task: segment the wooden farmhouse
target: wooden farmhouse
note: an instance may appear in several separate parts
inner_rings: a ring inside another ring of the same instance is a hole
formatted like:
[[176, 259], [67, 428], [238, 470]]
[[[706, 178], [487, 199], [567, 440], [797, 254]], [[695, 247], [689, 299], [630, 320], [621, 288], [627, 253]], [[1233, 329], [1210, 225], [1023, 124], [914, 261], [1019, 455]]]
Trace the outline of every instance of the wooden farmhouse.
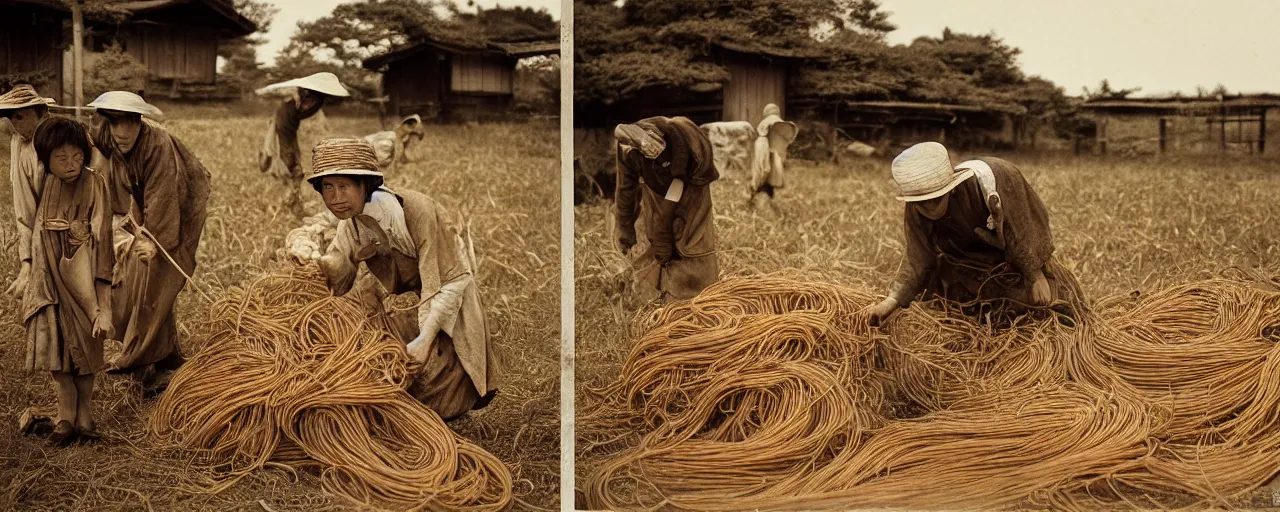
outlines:
[[427, 40], [367, 59], [363, 63], [365, 68], [382, 73], [383, 92], [388, 96], [387, 112], [395, 116], [421, 115], [424, 119], [434, 119], [445, 122], [461, 122], [503, 119], [513, 104], [516, 65], [520, 59], [559, 54], [559, 41], [537, 41], [514, 43], [464, 43]]

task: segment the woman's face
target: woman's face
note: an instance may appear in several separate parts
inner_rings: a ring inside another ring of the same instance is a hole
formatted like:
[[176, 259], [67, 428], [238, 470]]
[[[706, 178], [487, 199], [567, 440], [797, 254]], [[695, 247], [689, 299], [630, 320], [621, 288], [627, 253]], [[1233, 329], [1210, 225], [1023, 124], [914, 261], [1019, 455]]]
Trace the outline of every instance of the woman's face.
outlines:
[[35, 107], [28, 107], [14, 111], [9, 119], [16, 132], [25, 140], [31, 140], [35, 131], [43, 116], [39, 116]]
[[947, 213], [948, 201], [951, 191], [936, 198], [924, 201], [915, 202], [914, 206], [921, 215], [931, 220], [939, 220]]
[[129, 153], [133, 148], [138, 138], [142, 124], [140, 117], [125, 115], [123, 116], [114, 116], [107, 119], [110, 126], [112, 138], [119, 150], [123, 153]]
[[49, 163], [50, 167], [49, 171], [64, 182], [70, 183], [79, 178], [83, 168], [85, 156], [79, 147], [70, 144], [66, 144], [54, 149], [50, 154]]
[[322, 178], [321, 191], [326, 207], [340, 220], [346, 220], [362, 213], [365, 203], [366, 194], [364, 188], [364, 183], [347, 176], [330, 176]]
[[300, 110], [308, 110], [314, 107], [323, 100], [323, 95], [311, 91], [306, 89], [301, 89], [299, 92], [300, 102], [301, 100]]

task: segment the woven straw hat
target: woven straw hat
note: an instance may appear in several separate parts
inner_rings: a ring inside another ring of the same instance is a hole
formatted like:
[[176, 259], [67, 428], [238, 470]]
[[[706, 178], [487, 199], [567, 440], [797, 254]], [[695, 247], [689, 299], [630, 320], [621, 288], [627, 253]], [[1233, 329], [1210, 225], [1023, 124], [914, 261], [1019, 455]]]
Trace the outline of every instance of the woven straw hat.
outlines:
[[306, 179], [314, 184], [316, 180], [328, 176], [340, 175], [347, 176], [384, 176], [378, 165], [378, 159], [373, 145], [367, 139], [340, 138], [323, 140], [313, 148], [313, 164], [312, 174]]
[[958, 172], [952, 167], [948, 152], [944, 146], [936, 142], [927, 142], [914, 145], [904, 151], [892, 161], [892, 175], [900, 190], [901, 195], [896, 199], [909, 202], [930, 200], [945, 194], [975, 174], [972, 170], [966, 169]]
[[342, 97], [349, 97], [349, 93], [340, 82], [337, 76], [330, 72], [320, 72], [312, 75], [266, 86], [256, 91], [257, 95], [264, 95], [285, 89], [297, 87], [310, 90], [331, 96]]
[[150, 117], [158, 117], [163, 115], [160, 109], [148, 103], [140, 96], [134, 93], [125, 91], [107, 91], [87, 105], [100, 113], [105, 113], [101, 111], [134, 113]]
[[0, 96], [0, 110], [15, 110], [40, 105], [51, 105], [56, 102], [51, 98], [44, 98], [39, 95], [31, 85], [18, 85]]

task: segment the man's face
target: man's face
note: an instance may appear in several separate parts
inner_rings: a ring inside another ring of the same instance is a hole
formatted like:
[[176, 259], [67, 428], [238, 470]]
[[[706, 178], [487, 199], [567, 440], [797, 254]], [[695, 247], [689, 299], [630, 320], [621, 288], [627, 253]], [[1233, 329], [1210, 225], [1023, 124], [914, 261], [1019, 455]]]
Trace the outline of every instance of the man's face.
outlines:
[[953, 190], [936, 198], [928, 200], [914, 202], [914, 206], [921, 215], [931, 220], [938, 220], [946, 215], [950, 194], [955, 191]]
[[34, 133], [42, 118], [38, 113], [36, 107], [27, 107], [13, 112], [9, 118], [11, 124], [23, 140], [29, 141], [33, 138]]
[[142, 125], [140, 117], [127, 115], [110, 116], [107, 121], [110, 125], [110, 130], [112, 138], [119, 150], [123, 153], [129, 153], [133, 148], [137, 141]]
[[321, 179], [321, 193], [327, 207], [339, 220], [346, 220], [362, 213], [365, 203], [366, 194], [364, 188], [364, 183], [347, 176], [328, 176]]

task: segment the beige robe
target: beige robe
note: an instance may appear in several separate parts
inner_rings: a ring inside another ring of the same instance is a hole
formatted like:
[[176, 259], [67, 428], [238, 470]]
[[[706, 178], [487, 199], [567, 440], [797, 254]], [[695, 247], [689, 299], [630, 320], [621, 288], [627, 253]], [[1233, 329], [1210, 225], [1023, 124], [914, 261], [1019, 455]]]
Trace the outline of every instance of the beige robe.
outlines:
[[[182, 274], [194, 275], [196, 258], [207, 215], [206, 208], [210, 192], [210, 175], [194, 153], [162, 127], [144, 123], [134, 146], [128, 154], [119, 154], [111, 140], [109, 124], [104, 124], [95, 138], [109, 162], [116, 225], [122, 228], [116, 233], [117, 259], [112, 286], [114, 339], [122, 341], [122, 352], [112, 363], [113, 371], [127, 371], [155, 363], [177, 364], [181, 359], [174, 306], [179, 293], [187, 284]], [[130, 249], [137, 231], [123, 221], [127, 216], [150, 232], [158, 248], [155, 257], [145, 264], [134, 257]], [[164, 256], [165, 251], [175, 260], [182, 273]]]
[[363, 261], [382, 288], [393, 294], [416, 292], [422, 298], [414, 319], [413, 313], [392, 318], [392, 328], [405, 344], [414, 340], [430, 322], [440, 326], [431, 357], [409, 391], [422, 402], [447, 420], [484, 405], [481, 399], [495, 392], [499, 385], [499, 363], [491, 343], [477, 284], [474, 277], [474, 263], [464, 242], [442, 206], [420, 192], [408, 191], [395, 196], [402, 209], [404, 236], [391, 233], [383, 225], [395, 226], [396, 222], [387, 218], [375, 219], [365, 214], [342, 221], [328, 254], [341, 256], [339, 269], [325, 269], [336, 294], [344, 295], [354, 287], [364, 293], [375, 293], [370, 282], [357, 280], [358, 254], [365, 253], [373, 255]]
[[794, 123], [786, 121], [775, 115], [769, 115], [759, 123], [756, 129], [758, 136], [754, 142], [751, 164], [752, 169], [750, 186], [752, 194], [763, 192], [772, 197], [774, 190], [785, 186], [783, 165], [787, 155], [788, 148], [798, 134], [798, 129]]
[[23, 296], [23, 317], [28, 339], [25, 366], [28, 371], [71, 372], [80, 375], [95, 373], [103, 368], [103, 340], [92, 335], [93, 323], [99, 307], [110, 308], [110, 304], [98, 304], [95, 287], [98, 282], [110, 284], [114, 260], [112, 247], [111, 206], [107, 180], [100, 174], [87, 167], [75, 183], [68, 184], [52, 176], [45, 179], [35, 223], [37, 230], [33, 239], [32, 273]]
[[18, 239], [18, 250], [20, 261], [32, 261], [32, 241], [37, 204], [44, 181], [44, 169], [37, 157], [32, 141], [24, 139], [16, 132], [11, 136], [10, 169], [10, 180]]

